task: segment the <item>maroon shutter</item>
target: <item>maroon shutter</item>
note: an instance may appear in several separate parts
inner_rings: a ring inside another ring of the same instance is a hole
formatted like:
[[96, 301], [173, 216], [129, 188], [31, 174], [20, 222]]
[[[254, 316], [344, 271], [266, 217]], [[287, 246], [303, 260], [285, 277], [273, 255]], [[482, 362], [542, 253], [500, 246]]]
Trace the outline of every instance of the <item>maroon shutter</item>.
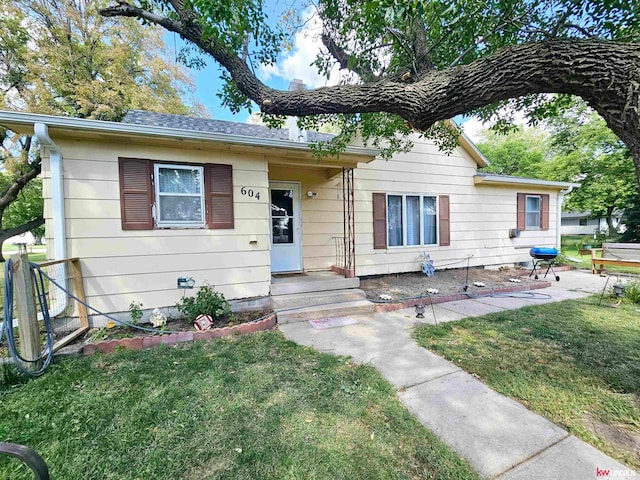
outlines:
[[523, 231], [526, 229], [526, 193], [517, 193], [517, 229]]
[[439, 219], [440, 241], [440, 246], [450, 246], [450, 197], [447, 195], [439, 195]]
[[549, 194], [540, 195], [541, 199], [541, 230], [549, 230]]
[[154, 228], [152, 213], [153, 194], [152, 190], [151, 173], [151, 162], [145, 159], [119, 158], [119, 175], [121, 210], [121, 222], [123, 230], [148, 230]]
[[373, 237], [374, 249], [387, 249], [387, 233], [386, 194], [382, 193], [373, 193]]
[[207, 164], [206, 169], [205, 182], [207, 210], [207, 223], [210, 229], [234, 229], [233, 185], [232, 165], [211, 164]]

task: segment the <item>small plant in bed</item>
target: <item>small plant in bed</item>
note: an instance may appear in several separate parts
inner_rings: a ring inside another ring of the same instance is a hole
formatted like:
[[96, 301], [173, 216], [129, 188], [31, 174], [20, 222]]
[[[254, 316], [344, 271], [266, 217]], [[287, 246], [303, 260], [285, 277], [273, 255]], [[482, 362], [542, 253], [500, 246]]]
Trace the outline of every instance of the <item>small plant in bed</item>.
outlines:
[[140, 302], [131, 302], [129, 308], [132, 324], [138, 324], [143, 315], [143, 313], [141, 309], [144, 303]]
[[181, 314], [191, 321], [195, 320], [201, 314], [209, 315], [214, 322], [214, 326], [219, 326], [233, 320], [233, 315], [230, 304], [225, 298], [223, 294], [214, 290], [212, 286], [205, 284], [199, 290], [195, 296], [191, 297], [183, 297], [176, 307]]

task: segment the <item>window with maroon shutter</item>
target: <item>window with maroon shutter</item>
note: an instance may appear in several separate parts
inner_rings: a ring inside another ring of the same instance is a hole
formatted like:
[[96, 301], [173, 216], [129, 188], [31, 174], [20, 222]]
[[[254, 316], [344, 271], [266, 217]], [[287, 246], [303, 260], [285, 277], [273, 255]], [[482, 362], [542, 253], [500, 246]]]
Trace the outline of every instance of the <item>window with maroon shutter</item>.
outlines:
[[[216, 164], [196, 165], [174, 164], [143, 159], [119, 158], [119, 172], [122, 226], [122, 230], [149, 230], [159, 226], [171, 228], [202, 226], [202, 202], [206, 211], [206, 225], [213, 229], [234, 229], [232, 166]], [[154, 221], [153, 205], [160, 220], [158, 226]], [[204, 191], [202, 187], [202, 172], [204, 168]]]
[[216, 229], [234, 229], [233, 196], [233, 188], [232, 165], [208, 164], [206, 166], [205, 187], [207, 194], [206, 200], [207, 204], [207, 221], [209, 228]]
[[517, 193], [517, 228], [520, 230], [549, 230], [549, 194], [539, 194]]
[[540, 195], [542, 200], [541, 204], [541, 230], [549, 230], [549, 194]]
[[374, 249], [387, 249], [387, 224], [386, 201], [386, 193], [373, 193], [373, 225]]
[[442, 201], [439, 212], [437, 197], [431, 195], [388, 193], [373, 193], [373, 223], [374, 249], [436, 245], [439, 231], [443, 232], [440, 236], [440, 245], [449, 245], [449, 196], [441, 196]]
[[517, 193], [517, 230], [526, 230], [525, 224], [526, 220], [526, 194], [522, 193]]
[[119, 158], [119, 171], [120, 187], [121, 209], [121, 221], [123, 230], [144, 230], [153, 229], [154, 226], [152, 214], [152, 208], [153, 200], [151, 178], [151, 162], [145, 159]]
[[439, 195], [439, 217], [440, 239], [440, 246], [450, 246], [450, 197], [447, 195]]

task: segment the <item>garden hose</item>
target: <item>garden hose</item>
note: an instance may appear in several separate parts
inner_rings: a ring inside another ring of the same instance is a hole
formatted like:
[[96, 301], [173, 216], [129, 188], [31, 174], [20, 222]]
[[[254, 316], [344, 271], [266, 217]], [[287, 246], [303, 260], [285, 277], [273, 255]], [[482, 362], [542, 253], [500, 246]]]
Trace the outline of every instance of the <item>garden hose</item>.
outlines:
[[[28, 360], [21, 356], [17, 349], [13, 329], [13, 261], [10, 259], [5, 262], [5, 291], [3, 307], [4, 307], [4, 318], [0, 332], [0, 342], [4, 334], [6, 336], [7, 346], [15, 364], [19, 371], [30, 376], [39, 376], [44, 372], [51, 362], [53, 354], [53, 347], [54, 341], [53, 328], [46, 299], [46, 293], [43, 276], [41, 270], [37, 276], [33, 267], [30, 270], [34, 282], [38, 304], [42, 313], [43, 317], [46, 334], [46, 339], [44, 348], [36, 359]], [[41, 365], [36, 369], [31, 369], [24, 365], [30, 364]]]

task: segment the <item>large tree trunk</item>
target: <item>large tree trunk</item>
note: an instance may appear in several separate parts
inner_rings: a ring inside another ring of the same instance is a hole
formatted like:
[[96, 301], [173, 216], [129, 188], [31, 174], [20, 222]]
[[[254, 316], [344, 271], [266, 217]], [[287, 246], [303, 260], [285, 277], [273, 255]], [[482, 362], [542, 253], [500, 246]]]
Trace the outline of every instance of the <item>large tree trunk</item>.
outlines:
[[606, 219], [608, 230], [608, 235], [610, 236], [618, 232], [617, 231], [617, 230], [613, 223], [613, 215], [614, 207], [608, 207], [606, 213], [605, 217]]
[[311, 90], [284, 91], [272, 89], [260, 81], [244, 60], [219, 38], [205, 36], [195, 13], [179, 0], [169, 1], [176, 13], [175, 18], [164, 17], [121, 1], [117, 5], [101, 10], [102, 15], [138, 17], [177, 33], [209, 54], [229, 72], [239, 90], [258, 105], [264, 113], [298, 116], [335, 113], [387, 112], [399, 115], [419, 130], [427, 130], [435, 123], [502, 100], [543, 93], [560, 93], [580, 96], [602, 115], [611, 129], [627, 144], [634, 159], [637, 174], [640, 179], [640, 45], [595, 39], [581, 40], [549, 40], [507, 47], [469, 64], [440, 70], [422, 69], [418, 75], [408, 72], [400, 78], [391, 76], [356, 85], [339, 85]]

